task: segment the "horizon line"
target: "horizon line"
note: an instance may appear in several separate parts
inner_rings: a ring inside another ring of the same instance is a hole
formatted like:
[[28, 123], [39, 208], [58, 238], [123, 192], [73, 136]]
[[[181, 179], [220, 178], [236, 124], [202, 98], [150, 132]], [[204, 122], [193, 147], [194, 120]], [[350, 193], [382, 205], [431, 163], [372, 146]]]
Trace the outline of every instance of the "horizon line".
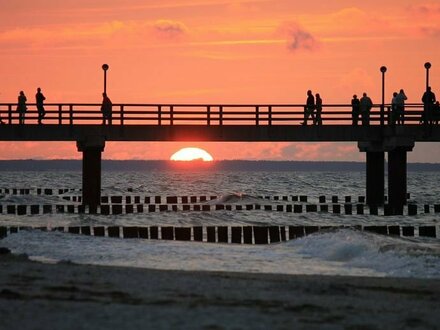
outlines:
[[[127, 161], [152, 162], [160, 162], [181, 163], [201, 162], [205, 163], [226, 162], [243, 161], [248, 162], [276, 162], [317, 163], [355, 163], [364, 164], [365, 162], [361, 160], [281, 160], [259, 159], [215, 159], [211, 161], [203, 161], [199, 160], [187, 161], [176, 161], [168, 159], [102, 159], [102, 161], [106, 161], [123, 162]], [[73, 158], [69, 159], [31, 159], [0, 159], [0, 162], [33, 161], [83, 161], [79, 158], [77, 159]], [[408, 164], [434, 164], [440, 165], [440, 162], [419, 162], [408, 162]]]

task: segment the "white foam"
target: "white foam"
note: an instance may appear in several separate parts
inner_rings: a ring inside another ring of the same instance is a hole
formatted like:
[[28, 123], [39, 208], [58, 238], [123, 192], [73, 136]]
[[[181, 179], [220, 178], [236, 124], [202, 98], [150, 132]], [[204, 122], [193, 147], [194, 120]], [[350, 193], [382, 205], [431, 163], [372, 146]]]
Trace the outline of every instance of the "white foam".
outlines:
[[306, 256], [320, 259], [324, 261], [329, 261], [341, 263], [344, 267], [357, 268], [362, 268], [366, 270], [373, 270], [386, 276], [409, 277], [440, 277], [440, 244], [436, 240], [429, 243], [416, 242], [402, 238], [390, 237], [347, 229], [334, 232], [321, 233], [293, 241], [290, 244], [296, 248], [298, 252]]
[[426, 243], [427, 247], [423, 252], [408, 253], [407, 250], [418, 243], [350, 230], [342, 230], [314, 235], [284, 243], [272, 245], [238, 245], [132, 239], [128, 240], [112, 238], [95, 237], [55, 232], [25, 231], [9, 236], [2, 241], [2, 246], [8, 247], [15, 253], [25, 253], [39, 261], [50, 262], [66, 260], [78, 263], [164, 269], [198, 270], [271, 273], [290, 274], [315, 274], [383, 277], [388, 276], [426, 278], [440, 278], [440, 260], [438, 252], [438, 243]]

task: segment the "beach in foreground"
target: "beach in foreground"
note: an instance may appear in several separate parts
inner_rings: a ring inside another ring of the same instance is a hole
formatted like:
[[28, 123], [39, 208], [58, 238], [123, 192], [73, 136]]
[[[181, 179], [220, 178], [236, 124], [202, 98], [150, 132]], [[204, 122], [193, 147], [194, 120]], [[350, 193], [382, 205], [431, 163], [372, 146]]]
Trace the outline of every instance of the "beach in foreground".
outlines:
[[0, 255], [0, 309], [1, 329], [101, 329], [118, 328], [131, 329], [138, 328], [187, 329], [191, 328], [210, 329], [290, 329], [294, 328], [321, 329], [343, 328], [348, 329], [435, 329], [440, 327], [440, 279], [418, 279], [283, 275], [215, 272], [196, 272], [168, 271], [132, 268], [92, 266], [68, 263], [46, 264], [30, 261], [26, 256]]

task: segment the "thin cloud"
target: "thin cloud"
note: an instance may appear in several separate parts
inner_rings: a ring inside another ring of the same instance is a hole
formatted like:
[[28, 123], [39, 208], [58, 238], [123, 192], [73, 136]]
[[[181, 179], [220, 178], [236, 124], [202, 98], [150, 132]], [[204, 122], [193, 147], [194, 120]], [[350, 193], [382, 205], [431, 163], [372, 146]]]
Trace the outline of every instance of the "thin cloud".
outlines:
[[337, 160], [341, 159], [348, 160], [359, 160], [360, 154], [358, 150], [356, 145], [351, 144], [325, 143], [304, 143], [300, 144], [290, 144], [281, 149], [281, 153], [282, 159], [290, 159], [313, 160]]
[[415, 31], [425, 37], [429, 37], [438, 38], [440, 37], [440, 4], [426, 3], [427, 4], [413, 5], [408, 7], [407, 14], [407, 19], [413, 22], [412, 26]]
[[155, 31], [158, 36], [173, 39], [178, 38], [186, 34], [188, 30], [186, 26], [182, 23], [177, 21], [167, 20], [160, 20], [155, 22], [153, 26]]
[[432, 26], [433, 27], [421, 27], [420, 30], [422, 34], [429, 37], [440, 38], [440, 27], [436, 27]]
[[284, 23], [279, 29], [280, 33], [287, 37], [287, 47], [290, 51], [295, 52], [300, 50], [313, 51], [317, 50], [319, 47], [319, 43], [315, 37], [312, 34], [301, 27], [296, 23]]
[[425, 19], [428, 17], [440, 17], [440, 4], [429, 3], [431, 4], [427, 4], [415, 5], [409, 6], [409, 12], [414, 15]]
[[77, 26], [70, 25], [62, 26], [54, 26], [19, 28], [7, 30], [0, 32], [0, 43], [3, 47], [8, 46], [9, 49], [27, 49], [54, 48], [58, 49], [69, 48], [85, 47], [89, 49], [103, 46], [110, 47], [115, 46], [119, 47], [120, 44], [129, 45], [135, 48], [139, 44], [139, 40], [162, 41], [166, 42], [170, 40], [177, 41], [183, 36], [186, 35], [188, 30], [184, 24], [178, 21], [164, 20], [157, 21], [112, 21], [99, 24], [85, 24]]

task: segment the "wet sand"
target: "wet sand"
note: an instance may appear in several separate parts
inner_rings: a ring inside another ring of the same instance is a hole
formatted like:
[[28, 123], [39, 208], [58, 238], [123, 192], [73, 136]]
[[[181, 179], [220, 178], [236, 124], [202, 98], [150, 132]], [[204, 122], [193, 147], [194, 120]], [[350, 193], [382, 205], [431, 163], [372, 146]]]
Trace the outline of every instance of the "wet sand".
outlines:
[[29, 261], [26, 256], [0, 255], [0, 328], [5, 329], [213, 329], [404, 329], [440, 329], [440, 280], [320, 276], [303, 276], [237, 273], [166, 271], [145, 269], [80, 265], [68, 263], [46, 264]]

